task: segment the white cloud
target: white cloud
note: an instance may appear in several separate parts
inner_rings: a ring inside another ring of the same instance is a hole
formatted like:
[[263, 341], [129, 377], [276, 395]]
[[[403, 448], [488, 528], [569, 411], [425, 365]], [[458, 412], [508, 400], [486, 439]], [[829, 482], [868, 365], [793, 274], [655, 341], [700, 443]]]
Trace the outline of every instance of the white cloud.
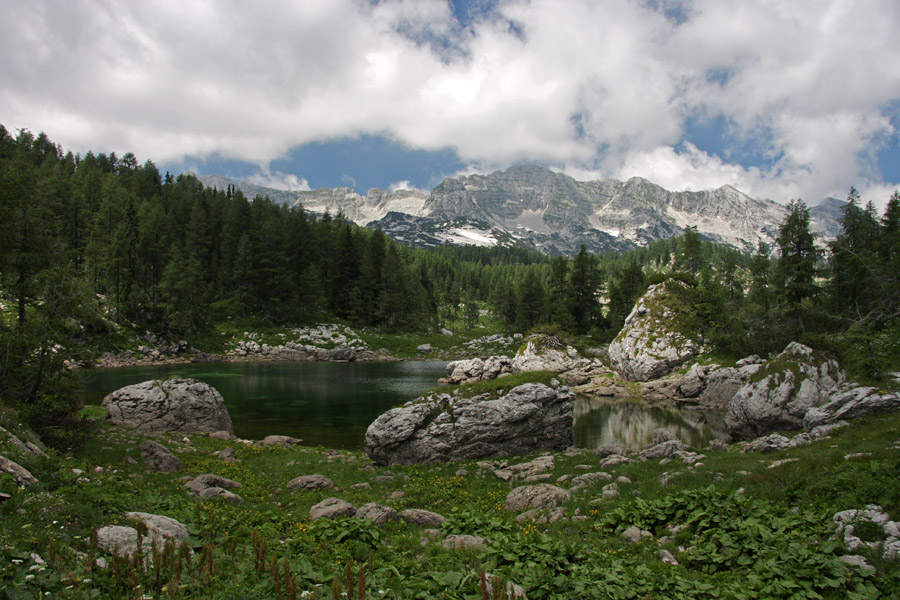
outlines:
[[270, 172], [266, 169], [262, 169], [257, 173], [247, 178], [248, 182], [261, 186], [280, 190], [293, 191], [310, 191], [311, 189], [307, 180], [294, 174], [287, 174], [280, 171]]
[[[0, 40], [0, 124], [46, 131], [57, 142], [76, 151], [128, 151], [160, 163], [213, 154], [265, 165], [301, 143], [382, 133], [415, 149], [454, 148], [471, 171], [490, 170], [526, 160], [552, 164], [567, 172], [609, 176], [640, 175], [677, 190], [727, 184], [781, 201], [841, 194], [852, 184], [862, 189], [891, 188], [873, 169], [873, 148], [895, 133], [883, 107], [900, 99], [900, 4], [895, 0], [798, 0], [793, 2], [696, 0], [685, 2], [687, 19], [678, 24], [640, 0], [505, 0], [493, 15], [460, 29], [445, 0], [386, 0], [373, 4], [359, 0], [271, 0], [260, 3], [158, 0], [122, 4], [108, 0], [0, 0], [6, 24]], [[762, 146], [774, 161], [771, 167], [748, 168], [682, 143], [688, 116], [722, 116], [736, 137]], [[258, 177], [302, 188], [306, 180], [263, 170]]]
[[388, 188], [389, 192], [394, 193], [398, 191], [418, 191], [423, 192], [423, 191], [411, 184], [410, 180], [404, 180], [402, 181], [394, 182], [390, 184]]

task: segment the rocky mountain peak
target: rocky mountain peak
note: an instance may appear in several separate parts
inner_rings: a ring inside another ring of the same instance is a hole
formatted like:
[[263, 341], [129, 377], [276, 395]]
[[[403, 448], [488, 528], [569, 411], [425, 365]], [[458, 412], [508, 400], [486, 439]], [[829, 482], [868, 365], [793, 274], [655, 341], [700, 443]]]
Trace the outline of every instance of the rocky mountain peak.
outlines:
[[[680, 235], [687, 226], [696, 226], [700, 234], [717, 242], [748, 251], [754, 249], [760, 240], [772, 244], [787, 209], [773, 201], [753, 198], [730, 185], [703, 191], [672, 192], [642, 177], [633, 177], [624, 182], [614, 179], [582, 181], [534, 164], [521, 164], [485, 175], [475, 174], [445, 179], [427, 195], [419, 190], [384, 191], [373, 187], [364, 198], [348, 188], [322, 189], [305, 192], [278, 192], [277, 199], [315, 212], [340, 211], [357, 224], [384, 229], [387, 234], [411, 245], [426, 246], [449, 243], [521, 245], [549, 254], [575, 254], [582, 243], [591, 251], [618, 251], [646, 245], [657, 240]], [[825, 238], [834, 237], [839, 229], [836, 212], [830, 202], [823, 210], [811, 211], [812, 229]], [[225, 182], [204, 178], [224, 188]]]

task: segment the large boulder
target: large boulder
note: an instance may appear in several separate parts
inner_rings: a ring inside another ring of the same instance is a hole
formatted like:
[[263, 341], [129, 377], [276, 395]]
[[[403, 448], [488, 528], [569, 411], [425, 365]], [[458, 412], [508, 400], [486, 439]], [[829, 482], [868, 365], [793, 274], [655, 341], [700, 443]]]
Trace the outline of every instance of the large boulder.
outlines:
[[668, 280], [651, 287], [638, 301], [626, 320], [621, 331], [609, 346], [608, 352], [612, 368], [624, 379], [632, 381], [647, 381], [659, 378], [696, 357], [702, 350], [702, 344], [678, 331], [678, 314], [687, 309], [680, 304], [679, 293], [687, 289], [687, 285], [677, 280]]
[[120, 388], [104, 398], [102, 405], [107, 411], [107, 419], [115, 425], [130, 427], [143, 431], [176, 432], [182, 433], [227, 431], [233, 434], [233, 425], [221, 395], [208, 384], [192, 379], [171, 379], [163, 381], [153, 380]]
[[740, 439], [750, 439], [782, 429], [796, 429], [802, 425], [804, 417], [809, 409], [827, 403], [845, 378], [835, 360], [826, 360], [819, 357], [808, 347], [793, 341], [781, 354], [762, 364], [761, 368], [736, 392], [729, 405], [725, 423], [731, 434]]
[[378, 464], [408, 464], [479, 458], [504, 454], [520, 454], [542, 449], [564, 449], [572, 445], [574, 440], [573, 423], [574, 394], [564, 386], [554, 388], [541, 384], [523, 384], [498, 397], [488, 392], [468, 399], [444, 394], [434, 394], [402, 407], [389, 410], [374, 421], [366, 431], [366, 453]]

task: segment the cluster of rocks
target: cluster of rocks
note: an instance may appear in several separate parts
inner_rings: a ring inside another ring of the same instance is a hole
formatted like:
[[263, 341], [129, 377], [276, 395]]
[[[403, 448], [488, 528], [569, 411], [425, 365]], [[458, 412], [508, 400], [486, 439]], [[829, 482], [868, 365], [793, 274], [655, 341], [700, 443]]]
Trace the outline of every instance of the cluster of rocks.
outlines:
[[498, 346], [511, 346], [516, 343], [524, 337], [521, 333], [517, 333], [510, 336], [506, 336], [502, 334], [496, 334], [488, 336], [483, 336], [469, 341], [462, 345], [471, 352], [476, 353], [482, 352], [487, 348], [492, 348]]
[[[900, 395], [848, 383], [837, 362], [819, 356], [806, 346], [793, 341], [784, 351], [768, 360], [755, 356], [744, 358], [733, 367], [694, 364], [683, 376], [665, 377], [673, 370], [696, 359], [704, 349], [702, 339], [690, 339], [678, 331], [677, 322], [681, 311], [691, 310], [679, 304], [678, 294], [684, 283], [671, 279], [651, 287], [636, 304], [616, 339], [608, 347], [611, 367], [625, 380], [642, 382], [641, 398], [648, 403], [674, 403], [704, 409], [726, 410], [725, 424], [730, 434], [738, 439], [752, 439], [778, 430], [804, 428], [809, 435], [817, 427], [883, 411], [900, 409]], [[603, 395], [614, 396], [621, 394], [622, 388], [613, 384], [602, 387]], [[810, 437], [798, 437], [798, 444]]]
[[[11, 455], [23, 462], [44, 458], [48, 456], [39, 440], [34, 436], [30, 440], [27, 436], [23, 439], [0, 426], [0, 441], [12, 451]], [[0, 472], [5, 473], [13, 477], [18, 486], [27, 487], [38, 482], [37, 478], [26, 468], [14, 460], [0, 454]], [[9, 496], [5, 494], [0, 494], [0, 502], [7, 500]]]
[[[94, 365], [100, 367], [118, 367], [148, 364], [176, 364], [188, 362], [208, 362], [222, 360], [220, 356], [203, 353], [192, 347], [183, 339], [175, 341], [164, 339], [147, 331], [141, 338], [137, 350], [127, 350], [119, 352], [104, 352], [94, 361]], [[80, 366], [73, 363], [72, 367]]]
[[506, 375], [544, 370], [564, 373], [583, 368], [591, 364], [590, 360], [582, 358], [575, 348], [564, 344], [552, 336], [538, 334], [529, 337], [525, 344], [514, 357], [500, 356], [491, 356], [485, 359], [476, 358], [454, 361], [447, 364], [447, 377], [440, 380], [441, 383], [456, 384], [468, 383], [484, 380], [492, 380]]
[[287, 340], [287, 334], [278, 334], [286, 340], [279, 344], [259, 343], [259, 333], [244, 332], [243, 338], [237, 341], [235, 346], [227, 355], [232, 358], [252, 358], [256, 360], [337, 361], [369, 360], [377, 356], [368, 349], [368, 345], [359, 338], [357, 334], [348, 328], [331, 325], [321, 325], [317, 327], [291, 330], [292, 340]]
[[[869, 505], [864, 509], [852, 509], [838, 512], [832, 517], [836, 530], [835, 536], [842, 541], [848, 550], [872, 550], [881, 554], [885, 560], [894, 560], [900, 557], [900, 522], [890, 520], [889, 516], [879, 505]], [[878, 532], [874, 536], [867, 535], [863, 538], [859, 531], [864, 525]], [[851, 564], [860, 564], [852, 557], [842, 557], [842, 560]], [[867, 563], [859, 566], [869, 567]], [[863, 557], [854, 557], [859, 559]]]
[[465, 398], [448, 394], [434, 394], [386, 412], [377, 418], [368, 428], [366, 434], [366, 454], [377, 464], [408, 464], [479, 458], [501, 454], [521, 454], [543, 449], [565, 449], [572, 445], [574, 439], [573, 426], [574, 393], [558, 383], [555, 387], [539, 384], [526, 384], [515, 387], [498, 397], [491, 393]]
[[727, 408], [731, 400], [747, 381], [760, 370], [763, 360], [755, 355], [739, 360], [734, 367], [723, 367], [717, 364], [702, 365], [696, 362], [683, 376], [652, 380], [641, 385], [641, 398], [650, 404], [663, 403], [672, 403], [705, 409], [723, 410]]
[[291, 341], [276, 345], [260, 344], [254, 341], [240, 340], [229, 356], [235, 357], [251, 357], [258, 360], [313, 361], [327, 361], [346, 362], [369, 359], [371, 353], [365, 348], [355, 348], [344, 344], [329, 348], [323, 348]]

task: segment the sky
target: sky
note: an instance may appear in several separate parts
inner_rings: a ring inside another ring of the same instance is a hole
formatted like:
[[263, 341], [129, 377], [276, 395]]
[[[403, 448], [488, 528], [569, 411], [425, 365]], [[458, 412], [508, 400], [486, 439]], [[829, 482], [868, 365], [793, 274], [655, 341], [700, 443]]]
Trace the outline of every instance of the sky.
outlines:
[[900, 183], [900, 3], [896, 0], [409, 0], [140, 0], [0, 0], [0, 122], [9, 130], [41, 131], [72, 152], [133, 152], [141, 163], [150, 158], [162, 171], [224, 175], [286, 190], [347, 186], [364, 195], [368, 189], [434, 188], [444, 177], [491, 172], [524, 163], [539, 164], [582, 180], [641, 176], [672, 190], [702, 190], [731, 185], [753, 196], [785, 203], [798, 197], [813, 205], [826, 196], [844, 198], [852, 185], [881, 208]]

